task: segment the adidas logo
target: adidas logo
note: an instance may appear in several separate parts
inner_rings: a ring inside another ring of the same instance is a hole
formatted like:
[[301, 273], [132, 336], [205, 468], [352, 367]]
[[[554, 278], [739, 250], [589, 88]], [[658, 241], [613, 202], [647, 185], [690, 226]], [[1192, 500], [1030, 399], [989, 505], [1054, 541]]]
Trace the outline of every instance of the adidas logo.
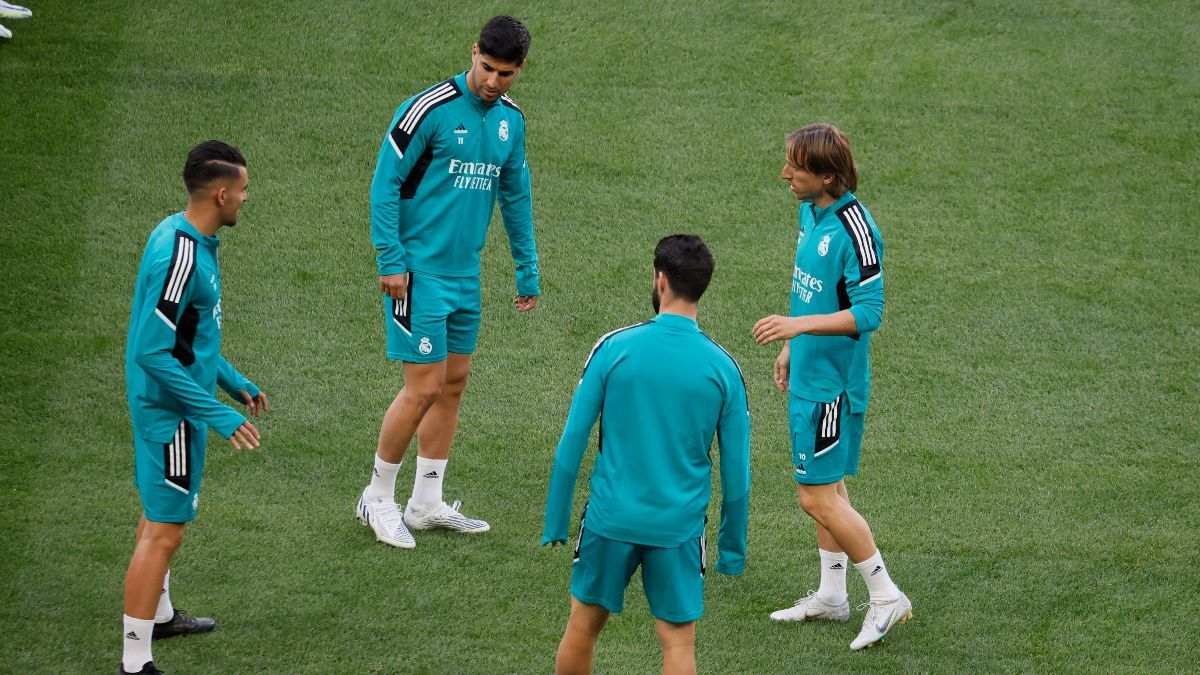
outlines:
[[374, 468], [373, 470], [373, 474], [375, 477], [379, 477], [381, 475], [380, 474], [377, 468]]
[[835, 570], [840, 570], [844, 569], [844, 567], [842, 563], [839, 562], [834, 564], [828, 569]]
[[882, 566], [876, 566], [876, 567], [870, 574], [870, 576], [873, 576], [883, 569]]
[[460, 123], [453, 133], [458, 134], [467, 134], [468, 132], [464, 125]]
[[124, 637], [130, 640], [140, 641], [135, 632], [130, 630]]
[[437, 472], [435, 470], [423, 475], [424, 479], [425, 478], [435, 479], [439, 477]]

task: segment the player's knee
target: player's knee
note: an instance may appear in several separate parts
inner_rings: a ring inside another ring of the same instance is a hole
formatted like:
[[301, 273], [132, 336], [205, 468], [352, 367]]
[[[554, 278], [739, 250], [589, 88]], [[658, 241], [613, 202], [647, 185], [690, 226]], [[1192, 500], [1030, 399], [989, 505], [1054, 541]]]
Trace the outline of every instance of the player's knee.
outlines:
[[833, 513], [837, 505], [827, 495], [802, 489], [799, 492], [799, 498], [802, 509], [811, 517], [819, 523], [824, 523]]
[[184, 528], [183, 524], [156, 523], [151, 527], [147, 528], [140, 541], [164, 553], [171, 554], [181, 546], [184, 535]]
[[404, 397], [414, 405], [422, 410], [426, 410], [434, 404], [442, 392], [443, 386], [441, 382], [413, 382], [405, 384], [403, 391]]

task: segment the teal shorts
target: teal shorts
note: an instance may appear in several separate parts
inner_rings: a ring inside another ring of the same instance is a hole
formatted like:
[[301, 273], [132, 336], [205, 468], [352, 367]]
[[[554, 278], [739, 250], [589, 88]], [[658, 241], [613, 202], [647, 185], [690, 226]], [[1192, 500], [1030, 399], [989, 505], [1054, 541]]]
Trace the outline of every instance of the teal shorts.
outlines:
[[675, 623], [686, 623], [699, 619], [704, 613], [703, 595], [705, 566], [704, 536], [673, 548], [652, 547], [607, 539], [583, 529], [575, 553], [569, 593], [580, 602], [601, 606], [614, 614], [623, 611], [625, 590], [636, 569], [641, 565], [643, 585], [651, 613], [656, 618]]
[[395, 300], [383, 294], [387, 347], [387, 354], [390, 359], [413, 363], [434, 363], [446, 360], [448, 353], [473, 354], [476, 345], [480, 320], [481, 287], [479, 277], [446, 277], [417, 272], [409, 272], [409, 283], [404, 300]]
[[796, 483], [813, 485], [835, 483], [847, 476], [857, 476], [865, 418], [864, 413], [852, 413], [849, 408], [846, 395], [842, 394], [830, 403], [815, 402], [789, 395], [789, 423], [792, 440], [792, 462], [795, 469], [794, 475]]
[[135, 450], [134, 479], [141, 498], [145, 518], [151, 522], [180, 523], [193, 521], [197, 512], [201, 480], [206, 454], [207, 427], [194, 425], [183, 420], [169, 443], [147, 441], [135, 428], [134, 439]]

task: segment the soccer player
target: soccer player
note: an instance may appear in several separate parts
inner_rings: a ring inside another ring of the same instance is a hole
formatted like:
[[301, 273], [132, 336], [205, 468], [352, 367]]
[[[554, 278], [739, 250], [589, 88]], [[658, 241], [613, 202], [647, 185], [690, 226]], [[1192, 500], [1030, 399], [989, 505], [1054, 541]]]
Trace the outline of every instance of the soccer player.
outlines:
[[190, 151], [182, 174], [189, 196], [186, 210], [166, 218], [152, 231], [141, 260], [131, 312], [126, 353], [127, 393], [134, 434], [135, 481], [144, 507], [125, 584], [122, 673], [159, 673], [152, 662], [151, 640], [210, 631], [216, 626], [212, 619], [191, 617], [172, 607], [168, 585], [170, 560], [183, 540], [185, 524], [195, 519], [206, 452], [206, 433], [210, 427], [239, 450], [259, 448], [259, 433], [245, 416], [214, 398], [218, 385], [257, 417], [268, 408], [268, 396], [226, 361], [220, 351], [222, 316], [216, 233], [223, 227], [236, 225], [240, 209], [248, 197], [246, 161], [238, 149], [216, 140], [201, 143]]
[[868, 349], [870, 334], [879, 326], [884, 305], [883, 241], [871, 215], [854, 196], [858, 178], [847, 137], [831, 124], [812, 124], [793, 132], [786, 141], [786, 162], [781, 175], [801, 202], [799, 218], [800, 231], [791, 286], [790, 317], [768, 316], [755, 323], [753, 334], [759, 344], [785, 341], [774, 368], [774, 380], [780, 391], [789, 391], [789, 416], [794, 472], [801, 508], [815, 520], [821, 565], [820, 588], [790, 607], [770, 614], [776, 621], [849, 620], [849, 610], [845, 579], [848, 555], [868, 586], [870, 600], [862, 630], [849, 646], [856, 651], [877, 644], [893, 627], [911, 617], [911, 602], [891, 580], [865, 519], [851, 506], [843, 477], [857, 475], [869, 386]]
[[677, 235], [662, 239], [655, 250], [652, 298], [656, 318], [608, 333], [598, 341], [587, 360], [556, 453], [547, 500], [542, 545], [566, 543], [577, 476], [593, 425], [600, 419], [599, 445], [590, 483], [590, 495], [581, 520], [570, 586], [571, 612], [556, 658], [557, 673], [590, 673], [595, 643], [611, 612], [622, 612], [625, 588], [638, 566], [664, 655], [664, 673], [695, 672], [695, 622], [702, 616], [706, 510], [711, 497], [711, 446], [715, 434], [719, 442], [722, 501], [717, 571], [734, 576], [744, 571], [749, 497], [749, 418], [744, 380], [733, 357], [697, 327], [698, 302], [708, 285], [715, 265], [709, 249], [697, 236]]
[[[480, 315], [480, 253], [497, 199], [515, 263], [517, 311], [528, 312], [536, 307], [539, 290], [523, 112], [506, 93], [522, 69], [531, 40], [525, 25], [511, 16], [496, 16], [486, 23], [472, 48], [470, 69], [423, 91], [400, 105], [382, 144], [371, 188], [371, 228], [384, 306], [388, 358], [403, 362], [403, 386], [383, 417], [372, 478], [355, 506], [358, 520], [372, 528], [378, 540], [403, 549], [416, 547], [410, 531], [440, 528], [469, 533], [488, 532], [489, 523], [460, 514], [458, 501], [449, 506], [443, 499], [443, 481], [477, 337]], [[419, 442], [413, 491], [402, 514], [395, 501], [395, 478], [414, 434]]]

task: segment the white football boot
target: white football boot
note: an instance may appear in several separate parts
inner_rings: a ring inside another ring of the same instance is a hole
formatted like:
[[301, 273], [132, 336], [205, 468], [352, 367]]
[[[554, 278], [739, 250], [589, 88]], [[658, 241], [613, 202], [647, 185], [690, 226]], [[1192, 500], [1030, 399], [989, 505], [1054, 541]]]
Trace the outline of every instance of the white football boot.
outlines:
[[912, 615], [912, 603], [902, 591], [897, 599], [889, 602], [879, 603], [866, 603], [858, 609], [868, 608], [862, 629], [850, 646], [852, 650], [859, 650], [871, 647], [883, 641], [890, 630], [895, 626], [906, 622]]
[[13, 4], [0, 0], [0, 18], [22, 19], [32, 17], [32, 11], [25, 7]]
[[359, 521], [373, 530], [378, 540], [384, 543], [398, 548], [411, 549], [415, 548], [416, 542], [404, 522], [404, 518], [397, 504], [392, 499], [379, 499], [367, 500], [365, 489], [356, 506], [356, 516]]
[[841, 604], [835, 605], [828, 603], [814, 592], [810, 590], [806, 597], [798, 599], [792, 607], [772, 612], [769, 617], [774, 621], [800, 621], [827, 620], [845, 622], [849, 619], [850, 613], [848, 600], [844, 600]]
[[12, 35], [11, 31], [2, 25], [0, 25], [0, 39], [11, 39]]
[[439, 528], [468, 533], [482, 533], [490, 530], [490, 525], [485, 521], [466, 517], [459, 512], [461, 501], [456, 501], [451, 505], [441, 502], [431, 507], [425, 508], [415, 508], [410, 500], [404, 512], [403, 518], [406, 524], [413, 530], [425, 530]]

